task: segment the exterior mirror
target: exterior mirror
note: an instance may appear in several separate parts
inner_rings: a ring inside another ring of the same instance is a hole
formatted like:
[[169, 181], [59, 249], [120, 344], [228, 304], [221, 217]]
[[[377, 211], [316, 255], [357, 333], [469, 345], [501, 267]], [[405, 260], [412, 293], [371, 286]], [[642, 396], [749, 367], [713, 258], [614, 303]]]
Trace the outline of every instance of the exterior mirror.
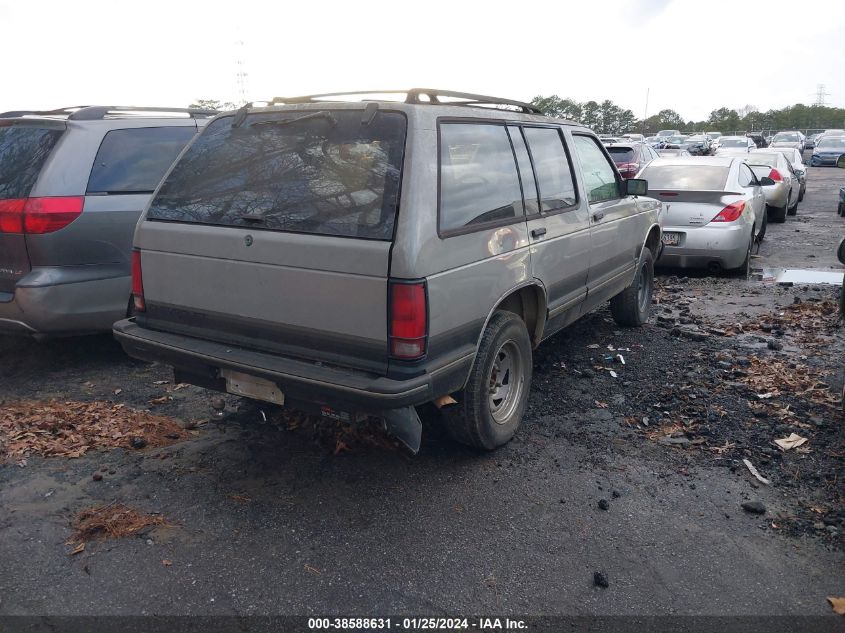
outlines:
[[647, 195], [648, 189], [648, 185], [647, 180], [632, 178], [634, 179], [623, 180], [625, 191], [625, 195], [639, 196], [643, 196]]
[[761, 186], [770, 186], [775, 184], [774, 180], [767, 176], [761, 178], [760, 181]]
[[845, 154], [839, 156], [836, 163], [836, 167], [841, 168], [845, 168]]

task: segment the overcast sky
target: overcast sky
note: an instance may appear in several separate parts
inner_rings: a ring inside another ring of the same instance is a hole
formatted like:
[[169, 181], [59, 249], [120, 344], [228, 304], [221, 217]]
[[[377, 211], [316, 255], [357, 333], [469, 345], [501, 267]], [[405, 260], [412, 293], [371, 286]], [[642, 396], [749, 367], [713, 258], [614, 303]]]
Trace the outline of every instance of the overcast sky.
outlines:
[[238, 102], [237, 61], [245, 63], [247, 100], [337, 90], [435, 87], [528, 100], [537, 94], [555, 94], [583, 101], [609, 99], [643, 117], [649, 87], [649, 115], [665, 107], [677, 110], [685, 119], [705, 119], [713, 108], [754, 105], [763, 110], [814, 101], [817, 84], [825, 83], [828, 104], [845, 107], [845, 4], [840, 0], [619, 0], [508, 2], [475, 2], [427, 0], [294, 1], [204, 3], [150, 0], [143, 2], [28, 2], [0, 0], [0, 57], [7, 88], [0, 92], [0, 110], [29, 108], [38, 109], [84, 104], [185, 106], [199, 97]]

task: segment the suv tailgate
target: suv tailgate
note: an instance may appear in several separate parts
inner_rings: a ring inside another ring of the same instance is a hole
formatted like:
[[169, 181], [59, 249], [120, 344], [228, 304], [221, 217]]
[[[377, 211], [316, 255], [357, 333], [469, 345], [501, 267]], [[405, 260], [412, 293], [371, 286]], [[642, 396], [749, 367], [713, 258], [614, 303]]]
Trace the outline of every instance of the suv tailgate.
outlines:
[[218, 118], [205, 129], [175, 166], [154, 199], [135, 236], [141, 255], [146, 313], [138, 316], [138, 323], [145, 327], [382, 374], [387, 368], [387, 304], [390, 251], [397, 204], [406, 125], [402, 114], [379, 112], [367, 123], [360, 110], [298, 110], [252, 113], [238, 126], [231, 115]]

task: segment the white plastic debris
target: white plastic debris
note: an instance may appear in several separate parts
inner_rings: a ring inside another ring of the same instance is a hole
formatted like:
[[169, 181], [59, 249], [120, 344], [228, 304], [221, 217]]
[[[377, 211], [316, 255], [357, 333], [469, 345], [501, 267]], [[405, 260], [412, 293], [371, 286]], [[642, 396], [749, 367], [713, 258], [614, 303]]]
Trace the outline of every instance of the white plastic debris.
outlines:
[[761, 476], [757, 470], [749, 460], [744, 458], [742, 461], [751, 473], [757, 480], [766, 485], [770, 485], [771, 481]]

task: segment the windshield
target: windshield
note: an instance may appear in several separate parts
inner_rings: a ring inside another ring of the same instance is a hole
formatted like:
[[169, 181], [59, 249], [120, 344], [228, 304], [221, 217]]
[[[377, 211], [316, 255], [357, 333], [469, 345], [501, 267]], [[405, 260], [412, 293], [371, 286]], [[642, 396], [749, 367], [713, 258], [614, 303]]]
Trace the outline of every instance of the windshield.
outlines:
[[722, 135], [721, 133], [717, 132], [711, 132], [706, 134], [706, 136], [712, 139], [716, 139], [721, 137]]
[[793, 133], [791, 134], [778, 134], [773, 137], [773, 142], [799, 142], [800, 140], [798, 134]]
[[840, 149], [845, 148], [845, 137], [825, 137], [818, 142], [817, 147], [821, 149]]
[[607, 148], [608, 152], [610, 153], [611, 157], [617, 165], [625, 163], [629, 163], [635, 160], [633, 148], [621, 146], [623, 147], [611, 147]]
[[242, 126], [233, 126], [234, 116], [226, 116], [213, 121], [191, 146], [167, 178], [149, 208], [147, 219], [172, 221], [388, 240], [392, 237], [398, 199], [407, 120], [401, 114], [378, 111], [370, 123], [362, 121], [362, 110], [334, 110], [303, 117], [303, 111], [276, 113], [249, 114]]
[[0, 125], [0, 200], [9, 199], [24, 198], [28, 196], [40, 173], [41, 169], [59, 138], [63, 134], [63, 130], [55, 129], [48, 129], [22, 125]]
[[728, 177], [729, 167], [721, 166], [690, 164], [676, 165], [655, 165], [651, 164], [643, 171], [640, 177], [647, 180], [650, 191], [659, 190], [677, 190], [704, 191], [723, 190]]
[[721, 138], [720, 141], [720, 146], [724, 148], [727, 147], [747, 147], [748, 145], [747, 141], [743, 139], [731, 139]]
[[665, 138], [665, 141], [670, 144], [682, 144], [687, 142], [687, 137], [683, 136], [672, 136]]

